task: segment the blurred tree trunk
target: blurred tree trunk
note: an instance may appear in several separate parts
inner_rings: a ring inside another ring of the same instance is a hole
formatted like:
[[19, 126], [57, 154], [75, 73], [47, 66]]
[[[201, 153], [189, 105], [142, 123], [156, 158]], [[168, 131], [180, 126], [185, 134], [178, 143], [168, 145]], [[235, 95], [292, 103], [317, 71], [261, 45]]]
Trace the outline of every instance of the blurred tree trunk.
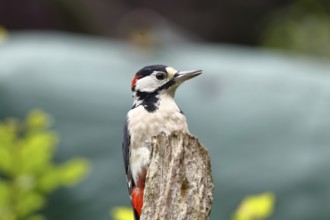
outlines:
[[209, 218], [213, 198], [214, 186], [212, 179], [210, 158], [207, 149], [199, 143], [198, 139], [186, 133], [175, 132], [168, 136], [160, 134], [152, 139], [152, 149], [151, 162], [148, 171], [144, 195], [144, 204], [141, 217], [141, 220], [172, 219], [181, 220], [185, 219], [200, 220], [205, 220]]

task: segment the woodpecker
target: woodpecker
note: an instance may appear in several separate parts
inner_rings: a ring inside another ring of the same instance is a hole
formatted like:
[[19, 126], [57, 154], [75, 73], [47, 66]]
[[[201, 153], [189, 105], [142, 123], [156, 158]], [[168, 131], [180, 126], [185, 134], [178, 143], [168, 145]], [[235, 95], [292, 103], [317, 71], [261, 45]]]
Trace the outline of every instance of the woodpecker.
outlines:
[[135, 220], [139, 220], [143, 204], [143, 196], [146, 176], [150, 159], [151, 147], [150, 145], [151, 137], [158, 135], [161, 131], [168, 135], [173, 131], [178, 130], [189, 133], [186, 118], [183, 113], [177, 105], [174, 100], [175, 93], [180, 84], [187, 80], [202, 74], [202, 70], [186, 71], [178, 71], [171, 67], [163, 65], [150, 65], [139, 70], [135, 75], [131, 84], [131, 89], [133, 93], [133, 103], [132, 108], [127, 114], [124, 129], [124, 133], [122, 147], [124, 161], [128, 187], [129, 192], [134, 213]]

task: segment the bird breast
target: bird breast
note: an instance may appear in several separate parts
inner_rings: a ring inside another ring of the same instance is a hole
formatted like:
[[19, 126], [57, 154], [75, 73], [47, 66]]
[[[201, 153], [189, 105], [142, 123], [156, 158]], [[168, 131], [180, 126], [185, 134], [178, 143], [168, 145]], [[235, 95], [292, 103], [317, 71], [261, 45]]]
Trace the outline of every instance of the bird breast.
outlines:
[[128, 129], [130, 136], [130, 160], [132, 176], [135, 182], [137, 182], [138, 176], [141, 172], [145, 166], [149, 165], [150, 155], [150, 147], [151, 137], [157, 135], [161, 132], [166, 132], [164, 133], [169, 134], [173, 131], [178, 130], [189, 133], [188, 129], [185, 116], [181, 112], [172, 97], [161, 97], [157, 110], [153, 112], [149, 112], [141, 105], [129, 111], [128, 116]]
[[160, 132], [164, 132], [169, 135], [172, 131], [179, 130], [184, 132], [188, 132], [188, 129], [185, 116], [181, 113], [179, 108], [171, 97], [161, 97], [158, 108], [155, 112], [149, 112], [141, 105], [131, 110], [128, 115], [128, 127], [131, 138], [131, 147], [134, 148], [144, 147], [146, 141], [150, 141], [152, 136], [157, 136]]

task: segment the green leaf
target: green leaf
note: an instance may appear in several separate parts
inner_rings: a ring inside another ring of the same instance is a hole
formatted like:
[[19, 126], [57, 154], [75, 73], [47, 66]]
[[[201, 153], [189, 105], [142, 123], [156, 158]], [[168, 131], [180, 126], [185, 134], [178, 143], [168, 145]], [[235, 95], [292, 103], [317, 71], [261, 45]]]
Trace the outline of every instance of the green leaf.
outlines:
[[89, 164], [86, 159], [78, 158], [77, 159], [73, 159], [63, 165], [60, 166], [58, 171], [60, 176], [61, 182], [63, 185], [74, 185], [84, 177], [87, 175], [88, 171]]
[[114, 220], [134, 220], [132, 208], [126, 207], [116, 207], [111, 210], [111, 215]]
[[11, 153], [8, 148], [2, 147], [0, 147], [0, 159], [1, 157], [0, 164], [0, 171], [7, 172], [10, 170], [12, 163]]
[[26, 220], [46, 220], [46, 218], [44, 216], [40, 215], [34, 215], [32, 216], [27, 218]]
[[89, 164], [87, 160], [80, 158], [67, 161], [66, 163], [57, 165], [52, 161], [58, 140], [57, 135], [52, 131], [47, 128], [51, 123], [50, 117], [45, 113], [39, 110], [34, 110], [29, 114], [24, 123], [14, 119], [7, 120], [4, 122], [0, 122], [0, 220], [45, 220], [44, 216], [34, 214], [44, 207], [48, 194], [60, 187], [69, 185], [73, 186], [87, 175]]
[[61, 185], [61, 182], [60, 177], [57, 171], [53, 168], [51, 168], [43, 175], [39, 178], [38, 183], [38, 188], [42, 191], [48, 193], [55, 190], [57, 188]]
[[30, 191], [32, 192], [25, 193], [20, 196], [19, 197], [18, 203], [17, 206], [17, 212], [19, 216], [19, 217], [23, 217], [27, 216], [43, 207], [45, 203], [45, 199], [44, 196], [36, 192]]
[[234, 215], [233, 220], [260, 220], [268, 218], [273, 212], [273, 209], [275, 201], [275, 197], [273, 193], [268, 192], [257, 195], [252, 195], [245, 198], [241, 203], [239, 207]]
[[35, 109], [29, 113], [26, 119], [26, 125], [27, 125], [29, 129], [40, 129], [49, 127], [51, 124], [51, 117], [47, 114], [39, 109]]
[[21, 173], [36, 172], [43, 170], [44, 165], [50, 162], [53, 157], [55, 144], [56, 144], [56, 137], [53, 133], [47, 132], [38, 132], [33, 135], [29, 136], [25, 141], [21, 143], [20, 151], [20, 155]]
[[2, 209], [9, 203], [11, 191], [9, 185], [4, 181], [0, 181], [0, 212], [1, 214], [1, 209]]

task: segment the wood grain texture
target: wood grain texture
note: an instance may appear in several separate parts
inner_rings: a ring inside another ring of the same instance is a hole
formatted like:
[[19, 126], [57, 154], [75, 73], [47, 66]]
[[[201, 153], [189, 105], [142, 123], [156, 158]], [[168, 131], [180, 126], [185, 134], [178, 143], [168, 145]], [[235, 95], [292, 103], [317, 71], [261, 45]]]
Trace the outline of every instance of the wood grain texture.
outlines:
[[152, 138], [152, 150], [150, 166], [149, 166], [144, 194], [144, 205], [142, 211], [141, 220], [165, 220], [169, 219], [184, 220], [204, 220], [209, 219], [213, 197], [214, 187], [212, 179], [210, 158], [207, 149], [199, 142], [197, 138], [185, 133], [174, 132], [168, 136], [161, 134]]

